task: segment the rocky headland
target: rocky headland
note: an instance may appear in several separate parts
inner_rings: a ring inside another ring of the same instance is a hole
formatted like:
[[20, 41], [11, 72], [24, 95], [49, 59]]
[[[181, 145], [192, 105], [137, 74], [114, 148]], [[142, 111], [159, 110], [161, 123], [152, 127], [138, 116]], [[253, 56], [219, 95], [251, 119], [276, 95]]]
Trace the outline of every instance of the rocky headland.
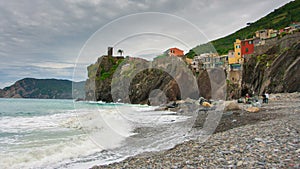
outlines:
[[[186, 64], [179, 58], [173, 57], [158, 58], [151, 62], [143, 59], [129, 57], [125, 58], [121, 57], [115, 57], [106, 55], [99, 58], [97, 62], [88, 67], [89, 77], [86, 84], [86, 98], [89, 100], [93, 100], [109, 102], [120, 102], [138, 104], [146, 104], [150, 102], [149, 97], [151, 96], [151, 92], [156, 92], [155, 94], [156, 100], [160, 100], [163, 103], [188, 98], [188, 97], [196, 99], [199, 97], [197, 82], [190, 70], [188, 69]], [[151, 105], [155, 105], [154, 101]]]
[[48, 99], [64, 99], [83, 98], [85, 97], [84, 92], [84, 86], [85, 82], [73, 82], [68, 80], [48, 79], [47, 79], [24, 78], [16, 82], [12, 85], [1, 90], [0, 88], [0, 98], [25, 98]]

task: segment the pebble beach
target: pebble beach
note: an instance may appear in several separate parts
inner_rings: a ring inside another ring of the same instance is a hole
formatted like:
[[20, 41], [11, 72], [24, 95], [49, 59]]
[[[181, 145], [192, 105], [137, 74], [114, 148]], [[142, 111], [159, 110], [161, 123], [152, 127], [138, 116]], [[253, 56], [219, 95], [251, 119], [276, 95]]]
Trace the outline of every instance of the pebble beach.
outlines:
[[123, 161], [107, 165], [99, 166], [94, 166], [93, 169], [102, 168], [300, 168], [300, 137], [299, 133], [300, 125], [300, 93], [292, 93], [290, 94], [275, 94], [271, 95], [269, 104], [263, 104], [259, 112], [251, 113], [242, 110], [234, 112], [229, 115], [223, 116], [214, 134], [205, 141], [200, 137], [196, 139], [185, 142], [165, 151], [157, 152], [151, 152], [128, 158]]

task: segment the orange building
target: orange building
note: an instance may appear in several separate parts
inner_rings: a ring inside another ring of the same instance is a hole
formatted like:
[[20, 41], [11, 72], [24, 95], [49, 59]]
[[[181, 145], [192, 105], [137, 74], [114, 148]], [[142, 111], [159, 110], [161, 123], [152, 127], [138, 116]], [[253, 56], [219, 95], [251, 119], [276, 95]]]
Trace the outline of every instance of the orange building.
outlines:
[[170, 48], [168, 53], [170, 57], [171, 56], [175, 56], [180, 57], [184, 55], [184, 51], [177, 48]]

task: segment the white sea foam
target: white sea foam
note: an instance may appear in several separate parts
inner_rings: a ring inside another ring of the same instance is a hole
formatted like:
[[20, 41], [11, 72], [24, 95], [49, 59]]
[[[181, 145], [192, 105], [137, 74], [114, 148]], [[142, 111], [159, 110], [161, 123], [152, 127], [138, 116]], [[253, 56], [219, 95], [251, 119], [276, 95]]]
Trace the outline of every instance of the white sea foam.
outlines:
[[[0, 168], [83, 168], [87, 168], [97, 164], [105, 164], [120, 160], [126, 157], [147, 151], [156, 151], [162, 149], [169, 148], [175, 144], [184, 140], [183, 135], [186, 131], [187, 127], [175, 124], [188, 120], [190, 117], [163, 111], [154, 111], [155, 107], [151, 107], [143, 105], [113, 104], [105, 104], [101, 102], [93, 103], [79, 103], [76, 110], [69, 110], [41, 116], [29, 117], [20, 116], [16, 117], [6, 116], [0, 118], [0, 133], [16, 133], [9, 136], [4, 137], [5, 139], [0, 138], [0, 145], [7, 145], [8, 148], [0, 147]], [[142, 131], [143, 133], [134, 133], [136, 127], [141, 128], [152, 128], [148, 131]], [[107, 152], [100, 152], [103, 150], [110, 150]]]
[[46, 168], [47, 166], [51, 166], [56, 164], [61, 161], [82, 156], [86, 156], [96, 152], [98, 152], [102, 150], [90, 140], [87, 137], [79, 136], [71, 139], [67, 141], [40, 147], [23, 148], [16, 151], [5, 152], [5, 153], [0, 152], [0, 167], [3, 168]]
[[58, 114], [54, 114], [43, 116], [22, 117], [1, 117], [0, 120], [0, 132], [18, 132], [21, 130], [25, 131], [29, 131], [39, 129], [47, 129], [56, 127], [60, 124], [58, 122], [62, 120], [73, 116], [74, 118], [77, 114], [73, 111], [71, 110], [64, 113]]

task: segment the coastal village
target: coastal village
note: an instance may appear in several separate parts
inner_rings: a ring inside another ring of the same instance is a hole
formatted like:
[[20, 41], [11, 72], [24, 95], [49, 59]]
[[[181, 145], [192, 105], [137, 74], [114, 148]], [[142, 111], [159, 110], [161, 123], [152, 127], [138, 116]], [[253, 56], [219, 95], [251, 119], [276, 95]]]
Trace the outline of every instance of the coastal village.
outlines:
[[279, 30], [271, 29], [265, 29], [257, 30], [252, 38], [246, 39], [237, 39], [232, 43], [234, 50], [229, 50], [227, 55], [220, 55], [217, 53], [209, 52], [211, 53], [204, 53], [196, 56], [192, 59], [186, 58], [184, 55], [184, 51], [180, 49], [176, 48], [170, 48], [168, 53], [170, 57], [171, 56], [182, 57], [187, 63], [192, 71], [196, 74], [202, 69], [220, 68], [225, 70], [227, 75], [227, 79], [232, 83], [241, 88], [242, 82], [242, 74], [243, 64], [247, 62], [250, 58], [255, 56], [256, 52], [262, 48], [267, 47], [274, 44], [279, 39], [287, 35], [292, 34], [299, 32], [300, 26], [300, 22], [293, 22], [289, 26]]
[[[270, 90], [270, 79], [263, 80], [261, 74], [265, 72], [257, 72], [256, 75], [261, 76], [256, 79], [255, 86], [253, 85], [245, 86], [244, 80], [252, 76], [254, 69], [253, 68], [245, 74], [245, 65], [249, 63], [250, 60], [254, 58], [255, 62], [253, 67], [256, 67], [255, 64], [260, 64], [258, 60], [270, 50], [280, 43], [283, 43], [287, 45], [281, 45], [274, 55], [270, 55], [268, 59], [275, 60], [275, 57], [279, 56], [284, 51], [288, 49], [290, 44], [286, 43], [295, 43], [300, 36], [300, 22], [293, 22], [289, 26], [279, 30], [271, 29], [260, 29], [253, 32], [252, 31], [253, 37], [246, 39], [236, 39], [232, 44], [233, 50], [229, 50], [227, 54], [223, 55], [219, 55], [217, 52], [201, 53], [201, 51], [193, 57], [188, 57], [184, 50], [174, 47], [170, 48], [163, 54], [154, 58], [154, 62], [160, 63], [159, 58], [163, 58], [167, 56], [178, 58], [185, 62], [187, 66], [192, 72], [195, 75], [198, 82], [198, 87], [202, 98], [211, 99], [209, 79], [207, 79], [205, 74], [211, 69], [219, 69], [224, 71], [227, 85], [226, 100], [242, 99], [246, 96], [253, 97], [265, 96], [265, 92], [273, 92]], [[111, 58], [102, 59], [102, 62], [97, 62], [88, 67], [89, 77], [86, 87], [86, 100], [101, 100], [111, 102], [112, 100], [111, 94], [105, 91], [110, 91], [110, 86], [113, 73], [120, 64], [122, 72], [123, 73], [127, 71], [126, 75], [133, 75], [134, 67], [136, 66], [130, 67], [130, 62], [121, 64], [126, 57], [133, 65], [137, 65], [141, 66], [148, 61], [144, 59], [136, 57], [122, 56], [124, 51], [120, 49], [117, 51], [119, 55], [113, 57], [113, 47], [108, 47], [108, 52], [106, 56]], [[148, 99], [145, 95], [137, 97], [140, 93], [148, 93], [151, 85], [140, 87], [145, 84], [147, 78], [154, 78], [149, 71], [145, 75], [137, 77], [141, 79], [135, 81], [135, 89], [132, 89], [132, 95], [136, 97], [135, 99], [136, 103], [144, 103]], [[166, 73], [165, 77], [159, 77], [155, 76], [156, 80], [151, 82], [153, 86], [164, 88], [167, 92], [169, 101], [173, 101], [181, 98], [176, 85], [172, 84], [161, 86], [160, 82], [168, 76]], [[263, 61], [267, 62], [262, 65], [264, 70], [272, 65], [270, 61]], [[288, 87], [293, 92], [297, 86], [291, 84], [292, 88]], [[280, 78], [274, 78], [271, 83], [275, 83], [276, 79], [280, 81]], [[295, 59], [292, 59], [290, 64], [295, 65]], [[97, 87], [101, 87], [101, 89], [95, 89], [95, 81]], [[265, 81], [269, 81], [269, 84], [263, 84]], [[295, 79], [295, 77], [290, 75], [291, 79]], [[283, 56], [287, 59], [291, 57], [288, 56]], [[199, 87], [201, 84], [205, 87]], [[213, 46], [210, 50], [214, 50]], [[272, 74], [276, 76], [276, 72]], [[275, 93], [279, 91], [275, 89]], [[145, 82], [140, 81], [145, 79]], [[98, 93], [94, 91], [100, 91]], [[282, 69], [287, 69], [287, 67]], [[290, 91], [282, 91], [286, 92]]]
[[0, 87], [0, 169], [30, 168], [43, 168], [72, 169], [76, 168], [103, 169], [275, 169], [300, 169], [300, 0], [260, 1], [175, 1], [171, 0], [155, 1], [110, 1], [98, 0], [76, 1], [6, 1], [0, 3], [2, 9], [0, 53], [1, 57]]

